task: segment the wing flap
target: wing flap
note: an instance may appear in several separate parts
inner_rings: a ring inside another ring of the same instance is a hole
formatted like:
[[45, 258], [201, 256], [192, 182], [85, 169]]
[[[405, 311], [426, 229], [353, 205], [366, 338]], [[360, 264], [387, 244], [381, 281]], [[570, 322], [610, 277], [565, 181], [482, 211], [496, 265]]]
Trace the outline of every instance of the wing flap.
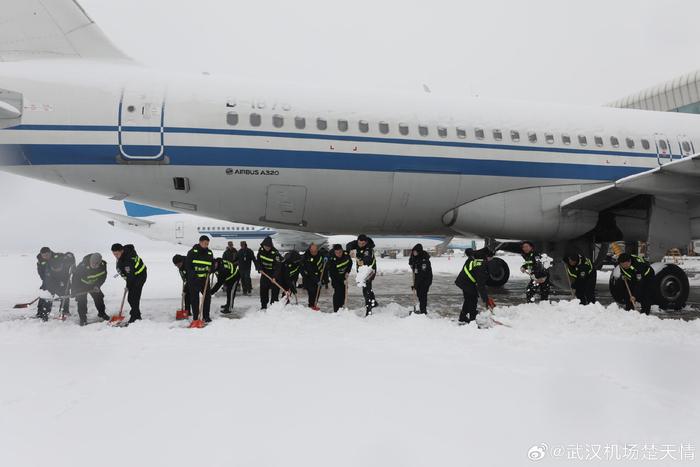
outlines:
[[612, 184], [606, 185], [565, 199], [559, 206], [563, 209], [579, 209], [595, 211], [602, 211], [641, 194], [664, 196], [693, 196], [700, 195], [700, 154], [696, 154], [666, 164], [642, 173], [623, 178]]
[[91, 209], [92, 211], [104, 216], [113, 221], [133, 226], [145, 227], [154, 224], [154, 222], [147, 220], [128, 216], [107, 211], [96, 209]]

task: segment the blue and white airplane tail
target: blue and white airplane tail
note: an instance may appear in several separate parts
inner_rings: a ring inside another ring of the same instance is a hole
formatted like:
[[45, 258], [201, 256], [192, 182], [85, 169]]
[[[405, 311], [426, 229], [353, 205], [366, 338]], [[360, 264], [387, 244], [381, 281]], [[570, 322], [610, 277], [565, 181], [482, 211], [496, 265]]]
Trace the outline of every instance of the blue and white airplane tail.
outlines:
[[75, 0], [0, 0], [0, 62], [49, 59], [85, 59], [107, 61], [126, 61], [131, 60], [111, 42]]

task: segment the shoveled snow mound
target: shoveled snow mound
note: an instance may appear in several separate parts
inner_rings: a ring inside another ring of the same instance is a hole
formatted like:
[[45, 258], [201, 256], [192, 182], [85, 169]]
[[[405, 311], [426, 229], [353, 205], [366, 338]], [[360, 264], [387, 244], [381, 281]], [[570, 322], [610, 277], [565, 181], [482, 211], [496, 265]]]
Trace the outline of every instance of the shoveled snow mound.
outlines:
[[527, 452], [534, 444], [697, 443], [700, 430], [700, 322], [665, 320], [602, 306], [583, 307], [564, 302], [496, 309], [496, 318], [513, 326], [482, 330], [434, 316], [408, 316], [408, 309], [392, 304], [376, 309], [374, 317], [360, 318], [361, 310], [329, 314], [313, 312], [303, 307], [273, 305], [267, 313], [255, 311], [253, 304], [241, 320], [218, 319], [204, 330], [190, 330], [182, 323], [162, 320], [173, 313], [170, 305], [161, 306], [159, 317], [119, 330], [100, 323], [83, 328], [57, 321], [44, 324], [31, 320], [6, 319], [0, 323], [0, 447], [0, 466], [273, 466], [403, 466], [528, 465]]

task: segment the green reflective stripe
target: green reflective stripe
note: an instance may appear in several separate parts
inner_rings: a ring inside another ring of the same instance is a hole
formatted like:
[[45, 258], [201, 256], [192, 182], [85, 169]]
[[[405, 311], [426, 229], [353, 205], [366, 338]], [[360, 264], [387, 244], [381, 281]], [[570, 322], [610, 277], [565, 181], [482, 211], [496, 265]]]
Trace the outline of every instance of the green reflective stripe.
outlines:
[[570, 277], [575, 278], [578, 276], [574, 273], [572, 273], [570, 268], [568, 266], [567, 268], [566, 267], [567, 271], [567, 272]]
[[471, 273], [474, 267], [477, 267], [481, 265], [481, 260], [472, 260], [466, 264], [464, 268], [465, 273], [472, 282], [472, 283], [476, 283], [477, 281], [476, 280]]
[[272, 262], [274, 261], [274, 259], [270, 257], [265, 256], [261, 254], [258, 256], [263, 260], [269, 261]]
[[296, 273], [299, 269], [299, 266], [297, 266], [297, 267], [289, 271], [289, 275], [291, 276]]
[[345, 260], [345, 261], [341, 263], [336, 266], [339, 270], [340, 269], [346, 266], [347, 266], [350, 261], [351, 260]]
[[[622, 267], [620, 268], [622, 272], [627, 278], [631, 278], [632, 277], [631, 273], [627, 272], [628, 271], [623, 268]], [[632, 270], [635, 268], [631, 267], [630, 266], [630, 270]]]
[[87, 279], [91, 279], [93, 280], [98, 278], [104, 275], [106, 275], [106, 271], [103, 271], [97, 274], [91, 275], [86, 277]]
[[141, 268], [137, 270], [134, 274], [134, 275], [138, 275], [144, 271], [146, 267], [146, 265], [142, 263], [142, 264]]
[[210, 266], [212, 265], [212, 263], [211, 261], [197, 260], [192, 260], [192, 263], [195, 264], [200, 264]]
[[648, 267], [646, 272], [645, 272], [644, 276], [646, 276], [651, 273], [652, 269], [651, 267]]
[[376, 257], [373, 257], [373, 261], [371, 265], [370, 266], [370, 267], [374, 267], [376, 264]]

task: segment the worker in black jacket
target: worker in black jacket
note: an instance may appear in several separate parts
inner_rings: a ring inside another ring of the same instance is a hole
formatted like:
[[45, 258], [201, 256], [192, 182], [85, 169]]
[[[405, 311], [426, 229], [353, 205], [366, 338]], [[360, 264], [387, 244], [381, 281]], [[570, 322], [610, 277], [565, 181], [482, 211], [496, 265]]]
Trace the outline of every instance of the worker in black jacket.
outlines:
[[278, 301], [279, 297], [279, 288], [270, 280], [273, 279], [279, 283], [281, 276], [281, 268], [282, 258], [273, 244], [272, 239], [268, 236], [262, 242], [257, 255], [256, 268], [261, 274], [260, 283], [260, 290], [261, 310], [267, 309], [267, 305]]
[[486, 286], [489, 276], [487, 266], [487, 262], [493, 257], [493, 253], [487, 248], [484, 248], [475, 252], [473, 257], [469, 256], [466, 261], [455, 282], [455, 283], [463, 292], [464, 301], [459, 318], [459, 324], [466, 324], [476, 319], [477, 313], [477, 305], [479, 296], [489, 309], [495, 308], [495, 302], [488, 296], [488, 292]]
[[586, 305], [596, 303], [595, 291], [597, 279], [597, 272], [591, 260], [585, 256], [575, 253], [573, 253], [566, 256], [564, 260], [567, 274], [572, 288], [575, 292], [576, 298], [580, 301], [581, 305]]
[[87, 299], [88, 293], [92, 298], [95, 306], [98, 312], [98, 317], [103, 320], [108, 320], [111, 318], [105, 313], [104, 295], [100, 289], [106, 280], [107, 274], [107, 264], [99, 253], [94, 253], [84, 257], [80, 264], [75, 269], [72, 279], [72, 292], [76, 299], [78, 314], [81, 326], [87, 325]]
[[[66, 297], [70, 294], [71, 278], [75, 264], [75, 260], [72, 253], [57, 253], [52, 251], [47, 247], [43, 247], [37, 257], [37, 271], [42, 281], [40, 289], [45, 291], [54, 296], [63, 297], [60, 301], [60, 308], [62, 319], [70, 315], [69, 306], [70, 299]], [[37, 315], [42, 320], [47, 321], [53, 305], [53, 299], [46, 297], [41, 297], [38, 302]]]
[[641, 256], [624, 253], [618, 257], [618, 264], [620, 268], [622, 279], [625, 283], [626, 310], [634, 309], [635, 302], [641, 303], [641, 313], [649, 315], [653, 299], [653, 293], [655, 273], [649, 262]]
[[182, 281], [182, 294], [183, 298], [184, 310], [187, 310], [188, 315], [192, 314], [191, 313], [191, 304], [190, 295], [187, 278], [187, 271], [185, 265], [186, 257], [178, 254], [173, 256], [172, 261], [174, 265], [178, 270], [178, 272]]
[[334, 312], [345, 306], [346, 298], [348, 276], [352, 268], [352, 260], [348, 253], [344, 251], [340, 244], [335, 244], [329, 257], [326, 269], [328, 270], [331, 283], [334, 290], [333, 297], [333, 308]]
[[130, 244], [124, 246], [117, 243], [112, 245], [111, 250], [117, 261], [116, 266], [118, 272], [125, 280], [128, 293], [127, 298], [130, 308], [130, 318], [128, 322], [131, 323], [142, 319], [140, 307], [140, 301], [143, 288], [147, 279], [147, 267], [143, 261], [136, 252], [134, 246]]
[[237, 251], [232, 241], [228, 241], [227, 246], [224, 252], [223, 253], [222, 258], [229, 261], [233, 261], [234, 260], [237, 253]]
[[252, 250], [247, 246], [247, 242], [241, 240], [240, 244], [240, 248], [237, 253], [238, 263], [241, 277], [242, 295], [250, 295], [252, 292], [251, 269], [252, 266], [255, 261], [255, 256]]
[[411, 289], [415, 290], [419, 303], [419, 310], [415, 313], [423, 314], [427, 314], [427, 308], [428, 292], [433, 279], [432, 269], [430, 259], [430, 255], [424, 251], [422, 244], [418, 243], [413, 247], [409, 261], [409, 265], [412, 271], [413, 281]]
[[208, 236], [204, 235], [199, 238], [199, 243], [194, 245], [189, 251], [186, 257], [185, 265], [189, 287], [192, 317], [194, 321], [202, 320], [207, 323], [211, 321], [210, 314], [211, 292], [211, 284], [208, 279], [214, 268], [214, 257], [213, 253], [209, 248], [210, 240]]
[[524, 241], [521, 245], [521, 251], [524, 262], [521, 268], [521, 272], [530, 275], [530, 280], [526, 289], [526, 300], [529, 302], [535, 302], [535, 295], [539, 295], [541, 301], [548, 301], [551, 288], [549, 269], [543, 263], [540, 255], [535, 251], [535, 247], [533, 243], [529, 241]]
[[364, 234], [360, 234], [357, 239], [347, 244], [346, 251], [349, 255], [353, 251], [355, 251], [356, 266], [358, 271], [363, 266], [367, 266], [373, 269], [372, 274], [366, 279], [365, 284], [362, 290], [366, 308], [366, 316], [372, 314], [372, 309], [378, 305], [372, 287], [372, 283], [376, 275], [377, 268], [376, 259], [374, 252], [374, 244], [373, 240]]
[[[323, 271], [323, 273], [321, 279], [321, 284], [326, 288], [324, 289], [328, 289], [330, 283], [330, 279], [328, 267], [326, 267]], [[326, 261], [330, 256], [330, 252], [324, 247], [319, 248], [319, 252], [324, 259], [325, 257]]]
[[226, 303], [221, 306], [221, 313], [230, 314], [233, 310], [234, 303], [240, 279], [240, 273], [239, 268], [235, 260], [235, 254], [233, 261], [222, 258], [215, 260], [213, 272], [216, 274], [217, 280], [216, 284], [211, 289], [211, 295], [215, 294], [223, 285], [226, 295]]
[[303, 259], [301, 255], [296, 251], [289, 251], [284, 256], [280, 268], [279, 278], [278, 282], [283, 288], [288, 300], [292, 294], [297, 295], [297, 283], [302, 269]]
[[308, 306], [317, 312], [319, 309], [317, 302], [317, 298], [321, 285], [322, 279], [326, 269], [326, 259], [321, 253], [317, 245], [313, 242], [306, 251], [303, 256], [301, 271], [303, 285], [308, 294]]

